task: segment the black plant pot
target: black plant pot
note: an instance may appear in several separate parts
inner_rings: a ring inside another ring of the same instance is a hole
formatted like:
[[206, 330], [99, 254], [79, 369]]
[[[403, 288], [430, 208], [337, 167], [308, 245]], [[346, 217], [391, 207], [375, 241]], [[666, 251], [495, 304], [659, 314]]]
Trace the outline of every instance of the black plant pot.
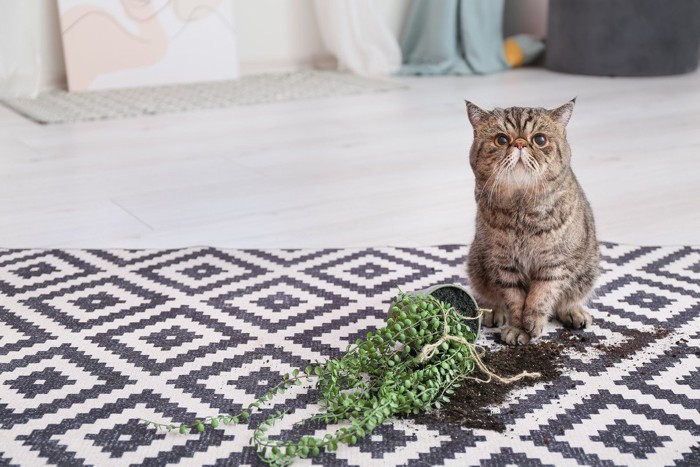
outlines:
[[475, 299], [464, 286], [457, 284], [444, 283], [431, 286], [408, 294], [414, 296], [420, 294], [424, 296], [430, 295], [437, 299], [447, 303], [451, 305], [465, 317], [464, 324], [468, 326], [474, 334], [477, 339], [481, 328], [481, 311]]
[[697, 68], [700, 48], [700, 0], [550, 0], [548, 23], [547, 48], [545, 64], [548, 69], [569, 73], [614, 76], [650, 76], [671, 75], [691, 72]]

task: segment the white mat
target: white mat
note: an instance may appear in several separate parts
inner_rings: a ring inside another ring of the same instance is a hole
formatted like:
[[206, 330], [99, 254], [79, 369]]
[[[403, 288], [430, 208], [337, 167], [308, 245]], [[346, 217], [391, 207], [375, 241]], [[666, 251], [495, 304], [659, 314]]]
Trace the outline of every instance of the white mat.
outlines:
[[50, 124], [121, 118], [244, 105], [395, 90], [405, 87], [393, 81], [364, 78], [349, 74], [327, 71], [305, 70], [292, 72], [263, 74], [245, 76], [237, 80], [203, 83], [132, 88], [76, 93], [59, 90], [45, 93], [36, 98], [21, 98], [5, 99], [0, 102], [38, 123]]

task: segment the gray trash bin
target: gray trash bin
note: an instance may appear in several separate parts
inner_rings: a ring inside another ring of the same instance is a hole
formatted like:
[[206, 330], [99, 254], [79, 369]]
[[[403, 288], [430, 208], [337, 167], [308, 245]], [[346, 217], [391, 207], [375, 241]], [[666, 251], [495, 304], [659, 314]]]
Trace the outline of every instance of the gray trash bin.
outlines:
[[550, 0], [548, 22], [547, 47], [545, 66], [551, 70], [577, 74], [615, 76], [651, 76], [670, 75], [691, 72], [697, 68], [700, 48], [700, 0]]

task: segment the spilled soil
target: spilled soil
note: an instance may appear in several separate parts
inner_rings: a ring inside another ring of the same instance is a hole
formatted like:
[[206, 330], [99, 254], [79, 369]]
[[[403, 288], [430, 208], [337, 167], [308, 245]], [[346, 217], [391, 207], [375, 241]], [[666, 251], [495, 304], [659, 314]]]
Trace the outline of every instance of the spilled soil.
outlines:
[[456, 390], [449, 403], [442, 410], [418, 415], [413, 418], [419, 423], [440, 423], [455, 424], [471, 428], [477, 428], [503, 432], [506, 426], [498, 414], [492, 411], [488, 406], [498, 405], [504, 402], [511, 391], [518, 388], [532, 385], [544, 381], [551, 381], [557, 378], [561, 371], [557, 362], [566, 346], [556, 341], [543, 341], [538, 343], [524, 346], [510, 346], [486, 353], [482, 358], [485, 365], [495, 373], [502, 376], [513, 376], [524, 370], [530, 372], [539, 372], [542, 376], [536, 379], [526, 378], [507, 385], [492, 380], [489, 384], [473, 380], [467, 380]]
[[594, 347], [602, 352], [608, 361], [614, 361], [626, 358], [652, 343], [656, 340], [665, 337], [670, 334], [669, 330], [662, 328], [657, 328], [650, 332], [645, 332], [637, 330], [628, 330], [623, 333], [628, 338], [624, 343], [617, 345], [609, 345], [602, 343], [594, 344]]
[[[568, 350], [586, 353], [591, 343], [583, 333], [563, 329], [554, 340], [547, 340], [524, 346], [505, 346], [494, 351], [487, 352], [482, 358], [487, 367], [497, 374], [503, 376], [513, 376], [523, 371], [541, 373], [541, 378], [525, 378], [508, 385], [494, 381], [487, 383], [470, 380], [465, 381], [456, 391], [449, 403], [441, 410], [410, 417], [420, 423], [444, 423], [501, 432], [505, 431], [506, 426], [500, 414], [490, 408], [505, 403], [511, 391], [538, 383], [554, 381], [562, 374], [563, 351]], [[609, 345], [598, 343], [591, 345], [596, 349], [611, 363], [628, 358], [632, 358], [635, 353], [658, 339], [669, 335], [669, 330], [658, 328], [651, 332], [631, 330], [625, 332], [627, 339], [620, 345]]]

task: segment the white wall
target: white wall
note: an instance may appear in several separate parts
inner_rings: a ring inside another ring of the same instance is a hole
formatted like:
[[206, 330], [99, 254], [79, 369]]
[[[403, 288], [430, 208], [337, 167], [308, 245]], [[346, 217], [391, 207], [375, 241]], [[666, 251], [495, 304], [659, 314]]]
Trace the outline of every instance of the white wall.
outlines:
[[[322, 45], [311, 0], [231, 0], [234, 6], [234, 16], [238, 34], [241, 71], [245, 73], [297, 68], [310, 65], [332, 66], [332, 59]], [[37, 63], [40, 74], [38, 85], [39, 90], [65, 86], [65, 74], [57, 13], [56, 0], [0, 0], [0, 16], [8, 2], [31, 3], [31, 8], [38, 12], [26, 28], [26, 34], [31, 35], [37, 49]], [[506, 35], [524, 32], [530, 33], [540, 38], [546, 35], [547, 10], [548, 0], [506, 0], [506, 12], [504, 20], [504, 31]], [[392, 31], [399, 37], [410, 0], [376, 0], [377, 5]]]
[[[324, 48], [322, 42], [311, 0], [234, 0], [234, 16], [238, 34], [239, 55], [242, 73], [252, 73], [262, 71], [291, 69], [312, 65], [326, 67], [334, 65], [334, 60]], [[375, 0], [375, 3], [392, 31], [398, 36], [402, 28], [409, 0]]]
[[324, 50], [312, 5], [310, 0], [233, 0], [234, 8], [234, 19], [238, 36], [238, 48], [242, 73], [249, 73], [271, 70], [279, 70], [311, 65], [326, 60], [329, 54]]
[[520, 33], [527, 33], [541, 39], [546, 37], [548, 8], [549, 0], [506, 0], [504, 19], [504, 35], [508, 36]]
[[42, 90], [47, 88], [66, 87], [66, 79], [58, 15], [57, 2], [52, 0], [48, 1], [44, 0], [27, 0], [40, 2], [40, 7], [38, 19], [39, 35], [39, 48], [40, 60], [42, 64], [42, 77], [40, 81], [40, 87]]
[[46, 89], [65, 86], [65, 74], [59, 28], [57, 18], [57, 3], [53, 0], [1, 0], [0, 6], [0, 67], [0, 95], [32, 95]]

